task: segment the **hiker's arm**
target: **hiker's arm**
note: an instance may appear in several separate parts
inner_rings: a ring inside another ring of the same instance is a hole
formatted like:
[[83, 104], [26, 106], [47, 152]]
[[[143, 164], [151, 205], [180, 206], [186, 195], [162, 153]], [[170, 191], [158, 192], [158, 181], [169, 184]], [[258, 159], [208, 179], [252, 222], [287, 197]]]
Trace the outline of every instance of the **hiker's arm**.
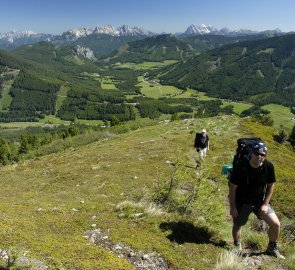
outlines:
[[268, 205], [272, 196], [274, 188], [274, 183], [268, 183], [267, 186], [265, 196], [265, 198], [260, 210], [261, 212], [261, 214], [266, 214], [268, 210]]
[[232, 183], [230, 183], [229, 193], [230, 209], [230, 214], [233, 218], [237, 217], [238, 213], [237, 209], [236, 208], [236, 190], [238, 186]]

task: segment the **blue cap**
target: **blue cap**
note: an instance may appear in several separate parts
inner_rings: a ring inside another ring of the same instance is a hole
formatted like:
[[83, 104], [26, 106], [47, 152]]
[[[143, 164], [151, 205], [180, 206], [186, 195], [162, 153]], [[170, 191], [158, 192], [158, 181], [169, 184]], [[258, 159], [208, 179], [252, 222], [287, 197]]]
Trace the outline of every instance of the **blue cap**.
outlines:
[[261, 142], [257, 143], [254, 143], [252, 146], [252, 151], [254, 152], [263, 153], [267, 153], [267, 147], [265, 143]]

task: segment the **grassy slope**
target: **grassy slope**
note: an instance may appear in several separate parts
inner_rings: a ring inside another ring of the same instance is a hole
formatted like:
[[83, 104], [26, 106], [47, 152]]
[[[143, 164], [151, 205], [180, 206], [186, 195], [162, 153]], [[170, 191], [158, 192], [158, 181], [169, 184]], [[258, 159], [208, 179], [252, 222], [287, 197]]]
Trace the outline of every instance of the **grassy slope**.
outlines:
[[[271, 130], [255, 124], [243, 123], [236, 117], [218, 117], [187, 121], [178, 121], [144, 128], [114, 137], [106, 141], [94, 143], [37, 159], [1, 168], [0, 173], [1, 184], [0, 195], [1, 199], [0, 203], [1, 221], [0, 234], [1, 240], [0, 249], [7, 248], [19, 251], [30, 251], [29, 255], [56, 266], [62, 265], [67, 269], [79, 268], [83, 269], [134, 269], [130, 264], [105, 250], [95, 246], [83, 237], [85, 231], [91, 229], [91, 224], [95, 223], [97, 227], [109, 232], [110, 239], [115, 243], [122, 242], [137, 250], [150, 251], [155, 250], [166, 258], [176, 269], [212, 269], [219, 253], [224, 249], [220, 247], [221, 241], [230, 239], [230, 225], [226, 201], [227, 185], [225, 178], [220, 175], [221, 165], [226, 163], [235, 150], [235, 140], [241, 136], [253, 134], [263, 137], [270, 145], [269, 155], [277, 167], [278, 191], [275, 195], [275, 206], [280, 216], [283, 212], [292, 213], [295, 176], [293, 166], [295, 153], [271, 143]], [[177, 172], [179, 178], [197, 187], [196, 200], [191, 206], [191, 218], [174, 214], [164, 214], [160, 216], [146, 216], [142, 218], [119, 218], [120, 212], [116, 211], [116, 204], [126, 200], [137, 202], [142, 199], [149, 200], [155, 191], [154, 187], [157, 182], [162, 183], [170, 179], [174, 169], [167, 161], [178, 161]], [[204, 127], [209, 131], [212, 150], [200, 169], [200, 176], [195, 175], [194, 168], [196, 154], [192, 146], [195, 131]], [[279, 183], [287, 179], [288, 186], [283, 186]], [[203, 228], [208, 228], [210, 233], [205, 232]], [[76, 213], [72, 208], [79, 209]]]
[[12, 81], [11, 81], [7, 83], [6, 84], [3, 90], [2, 91], [2, 97], [0, 99], [0, 111], [5, 110], [10, 106], [12, 99], [12, 98], [9, 94], [10, 88], [12, 84]]
[[290, 119], [291, 118], [295, 116], [290, 112], [290, 108], [283, 106], [275, 104], [270, 104], [262, 107], [262, 108], [270, 111], [271, 113], [269, 114], [273, 117], [274, 121], [274, 128], [275, 126], [278, 130], [279, 129], [281, 125], [285, 131], [286, 130], [289, 134], [295, 124], [295, 122]]

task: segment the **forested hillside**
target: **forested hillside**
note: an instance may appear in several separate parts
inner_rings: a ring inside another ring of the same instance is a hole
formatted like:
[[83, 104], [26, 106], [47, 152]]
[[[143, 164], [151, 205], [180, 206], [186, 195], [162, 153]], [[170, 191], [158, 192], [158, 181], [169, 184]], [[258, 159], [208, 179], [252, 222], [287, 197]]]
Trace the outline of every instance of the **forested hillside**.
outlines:
[[107, 58], [108, 62], [112, 63], [119, 62], [127, 62], [140, 63], [146, 61], [151, 61], [158, 62], [166, 60], [183, 60], [198, 53], [198, 51], [194, 49], [188, 44], [184, 42], [172, 35], [166, 34], [146, 38], [141, 40], [130, 42], [120, 48], [108, 57]]
[[247, 100], [259, 105], [271, 103], [283, 104], [289, 106], [295, 103], [295, 59], [294, 55], [295, 49], [295, 34], [289, 34], [284, 36], [255, 41], [242, 42], [222, 47], [208, 52], [190, 59], [176, 64], [163, 70], [159, 77], [164, 84], [172, 84], [183, 89], [190, 87], [203, 91], [214, 97], [219, 97], [234, 100]]

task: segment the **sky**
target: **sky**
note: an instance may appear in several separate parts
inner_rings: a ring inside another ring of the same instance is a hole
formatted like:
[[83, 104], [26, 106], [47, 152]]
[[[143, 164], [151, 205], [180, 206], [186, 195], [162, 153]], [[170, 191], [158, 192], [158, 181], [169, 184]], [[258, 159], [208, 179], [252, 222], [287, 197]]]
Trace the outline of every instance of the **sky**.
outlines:
[[156, 33], [176, 33], [183, 32], [192, 24], [199, 25], [204, 24], [211, 25], [219, 29], [226, 27], [232, 30], [249, 29], [258, 31], [271, 30], [278, 28], [284, 32], [295, 31], [295, 22], [294, 18], [295, 4], [295, 0], [197, 0], [9, 0], [0, 0], [0, 33], [5, 33], [14, 30], [30, 30], [37, 33], [60, 34], [70, 29], [86, 27], [93, 29], [97, 26], [112, 25], [115, 27], [125, 24], [132, 26], [137, 26]]

